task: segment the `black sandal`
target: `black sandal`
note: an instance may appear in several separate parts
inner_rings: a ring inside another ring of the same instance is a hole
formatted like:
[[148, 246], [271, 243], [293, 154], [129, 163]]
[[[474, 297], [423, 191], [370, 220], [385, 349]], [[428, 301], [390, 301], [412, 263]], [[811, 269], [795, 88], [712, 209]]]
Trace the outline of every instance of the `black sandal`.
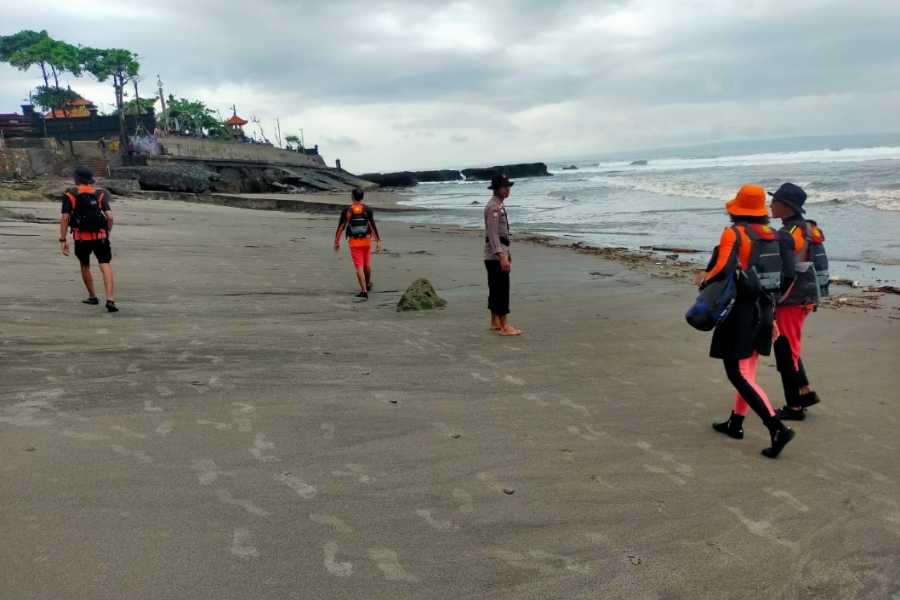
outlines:
[[89, 305], [99, 305], [99, 299], [96, 297], [90, 297], [82, 301], [82, 303]]
[[119, 310], [116, 306], [114, 301], [107, 300], [105, 305], [108, 312], [113, 313], [118, 312]]

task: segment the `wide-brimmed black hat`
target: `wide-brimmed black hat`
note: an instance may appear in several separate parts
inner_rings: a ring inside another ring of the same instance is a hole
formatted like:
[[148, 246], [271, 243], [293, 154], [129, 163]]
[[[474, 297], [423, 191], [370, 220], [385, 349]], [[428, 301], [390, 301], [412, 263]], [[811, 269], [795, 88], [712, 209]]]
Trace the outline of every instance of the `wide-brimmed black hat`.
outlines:
[[499, 188], [506, 187], [508, 188], [513, 186], [514, 182], [510, 181], [506, 174], [495, 174], [492, 178], [491, 183], [488, 187], [488, 189], [495, 190]]
[[806, 211], [802, 208], [807, 198], [805, 191], [800, 187], [791, 183], [784, 183], [779, 187], [777, 191], [773, 193], [769, 193], [773, 200], [784, 204], [794, 210], [796, 213], [801, 214]]
[[94, 181], [94, 175], [93, 171], [89, 168], [84, 166], [79, 166], [75, 168], [73, 173], [74, 179], [84, 182], [91, 183]]

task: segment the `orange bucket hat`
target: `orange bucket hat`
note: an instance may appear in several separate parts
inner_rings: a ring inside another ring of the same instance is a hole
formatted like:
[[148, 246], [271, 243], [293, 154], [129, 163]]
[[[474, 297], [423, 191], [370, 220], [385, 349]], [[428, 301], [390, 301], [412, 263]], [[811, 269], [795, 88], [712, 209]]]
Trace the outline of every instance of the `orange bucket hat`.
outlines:
[[736, 195], [733, 199], [726, 203], [726, 208], [729, 214], [733, 216], [760, 217], [764, 217], [768, 216], [768, 211], [766, 205], [766, 194], [763, 188], [757, 185], [748, 184], [741, 187]]

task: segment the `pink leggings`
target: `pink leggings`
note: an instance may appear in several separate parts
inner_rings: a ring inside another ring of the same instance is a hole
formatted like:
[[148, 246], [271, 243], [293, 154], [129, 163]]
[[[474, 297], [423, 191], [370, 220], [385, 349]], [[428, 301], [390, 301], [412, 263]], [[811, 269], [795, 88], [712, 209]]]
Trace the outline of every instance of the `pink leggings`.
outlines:
[[768, 418], [773, 417], [775, 413], [765, 392], [756, 382], [756, 375], [759, 357], [755, 351], [751, 357], [737, 361], [725, 361], [726, 373], [737, 391], [733, 410], [735, 414], [746, 417], [751, 407], [764, 421]]

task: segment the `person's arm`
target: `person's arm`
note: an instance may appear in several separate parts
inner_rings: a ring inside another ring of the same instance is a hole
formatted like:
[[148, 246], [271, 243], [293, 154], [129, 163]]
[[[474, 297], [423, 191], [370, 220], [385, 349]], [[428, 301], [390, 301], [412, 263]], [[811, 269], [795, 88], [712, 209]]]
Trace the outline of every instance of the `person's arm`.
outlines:
[[778, 232], [779, 251], [782, 262], [782, 276], [781, 293], [783, 294], [789, 290], [796, 277], [796, 255], [794, 249], [794, 240], [791, 234], [786, 231], [782, 230]]
[[334, 249], [337, 251], [340, 247], [340, 241], [345, 228], [347, 219], [346, 210], [343, 210], [336, 230], [334, 244]]
[[380, 254], [382, 247], [382, 242], [381, 237], [376, 225], [374, 217], [374, 212], [370, 209], [368, 209], [367, 217], [370, 225], [372, 229], [376, 243], [376, 252]]
[[70, 217], [71, 207], [69, 195], [65, 193], [62, 200], [59, 233], [58, 239], [60, 246], [60, 250], [64, 256], [69, 256], [69, 247], [67, 239]]
[[492, 207], [486, 207], [485, 216], [485, 227], [486, 237], [490, 253], [498, 257], [502, 271], [509, 272], [511, 267], [506, 251], [500, 240], [500, 231], [501, 227], [500, 214], [500, 209], [496, 206]]
[[725, 272], [734, 250], [737, 238], [735, 233], [731, 227], [724, 230], [721, 236], [718, 248], [718, 255], [714, 264], [708, 269], [701, 282], [701, 286], [710, 282]]
[[102, 193], [101, 203], [101, 207], [104, 215], [107, 221], [107, 233], [111, 232], [113, 225], [113, 216], [108, 196], [108, 193], [104, 190]]

